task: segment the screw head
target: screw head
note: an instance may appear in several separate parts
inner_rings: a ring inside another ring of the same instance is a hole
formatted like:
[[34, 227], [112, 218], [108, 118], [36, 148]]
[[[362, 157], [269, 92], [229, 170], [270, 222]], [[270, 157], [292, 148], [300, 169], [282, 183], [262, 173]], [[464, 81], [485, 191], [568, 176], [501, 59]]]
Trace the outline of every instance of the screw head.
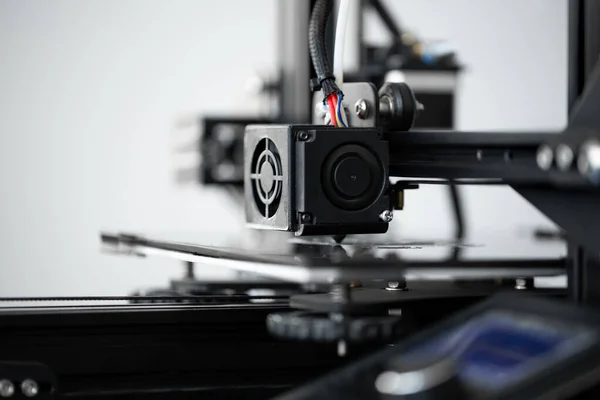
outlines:
[[571, 166], [573, 162], [574, 156], [573, 150], [569, 146], [565, 144], [559, 144], [556, 149], [556, 163], [558, 167], [562, 171], [567, 171]]
[[517, 278], [515, 281], [515, 289], [519, 290], [523, 290], [527, 289], [527, 283], [525, 279], [523, 278]]
[[298, 139], [302, 141], [307, 141], [309, 139], [309, 135], [308, 132], [304, 131], [300, 131], [299, 133], [298, 131]]
[[39, 392], [39, 388], [37, 382], [31, 379], [27, 379], [22, 382], [21, 387], [22, 393], [27, 397], [35, 397]]
[[312, 217], [310, 213], [303, 213], [301, 216], [301, 221], [305, 223], [308, 223], [312, 221]]
[[402, 291], [407, 290], [407, 284], [405, 279], [404, 279], [400, 281], [389, 281], [387, 284], [386, 290], [393, 291]]
[[15, 391], [15, 389], [14, 384], [10, 381], [6, 379], [2, 379], [1, 381], [0, 379], [0, 396], [5, 398], [12, 397]]
[[365, 119], [368, 117], [369, 113], [369, 103], [364, 99], [359, 99], [355, 104], [355, 114], [361, 119]]
[[579, 156], [578, 157], [577, 164], [578, 170], [582, 176], [587, 176], [590, 170], [590, 164], [589, 159], [587, 153], [584, 148], [583, 150]]
[[384, 210], [379, 216], [380, 220], [386, 223], [392, 221], [393, 217], [393, 211], [389, 210]]
[[545, 171], [549, 170], [553, 164], [554, 158], [554, 152], [550, 146], [544, 144], [539, 147], [536, 157], [537, 164], [539, 168]]
[[585, 176], [589, 176], [596, 173], [600, 170], [600, 143], [594, 140], [589, 140], [582, 145], [580, 149], [578, 158], [577, 162], [577, 166], [580, 173]]

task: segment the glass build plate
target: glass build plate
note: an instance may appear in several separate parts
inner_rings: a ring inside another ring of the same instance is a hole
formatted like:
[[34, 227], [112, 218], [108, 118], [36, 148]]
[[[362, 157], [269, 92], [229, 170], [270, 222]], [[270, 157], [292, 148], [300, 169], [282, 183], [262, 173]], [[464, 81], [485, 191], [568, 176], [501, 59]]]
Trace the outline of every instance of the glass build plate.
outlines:
[[301, 283], [330, 282], [370, 279], [396, 279], [401, 276], [414, 280], [485, 279], [520, 277], [557, 276], [564, 274], [564, 257], [566, 253], [564, 243], [557, 241], [538, 241], [531, 235], [483, 238], [458, 242], [434, 240], [402, 240], [382, 235], [349, 237], [340, 246], [329, 237], [298, 238], [282, 232], [263, 232], [249, 231], [247, 235], [234, 239], [226, 236], [197, 234], [193, 235], [143, 236], [124, 234], [102, 234], [102, 243], [111, 252], [148, 256], [164, 256], [191, 262], [255, 273], [277, 279]]

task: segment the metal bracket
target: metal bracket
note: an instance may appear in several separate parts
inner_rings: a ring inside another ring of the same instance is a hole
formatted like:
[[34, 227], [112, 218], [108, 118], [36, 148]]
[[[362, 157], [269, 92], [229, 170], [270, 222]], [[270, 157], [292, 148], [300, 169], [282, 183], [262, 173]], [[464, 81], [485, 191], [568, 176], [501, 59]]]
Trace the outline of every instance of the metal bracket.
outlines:
[[[406, 131], [412, 127], [415, 119], [425, 107], [416, 100], [414, 93], [406, 83], [387, 83], [378, 91], [372, 83], [363, 82], [345, 84], [343, 88], [344, 95], [343, 100], [343, 105], [348, 117], [349, 128], [365, 128], [382, 127], [393, 130]], [[313, 123], [317, 125], [329, 124], [331, 117], [322, 102], [323, 97], [320, 91], [313, 96], [315, 108]]]

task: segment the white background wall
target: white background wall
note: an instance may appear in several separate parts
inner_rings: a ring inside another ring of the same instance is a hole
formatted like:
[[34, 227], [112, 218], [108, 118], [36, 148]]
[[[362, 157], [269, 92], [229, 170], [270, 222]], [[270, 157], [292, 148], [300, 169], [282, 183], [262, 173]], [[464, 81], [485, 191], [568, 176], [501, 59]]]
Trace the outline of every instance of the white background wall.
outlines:
[[[178, 263], [156, 259], [134, 259], [101, 255], [98, 234], [101, 229], [147, 232], [205, 232], [214, 230], [239, 232], [241, 214], [227, 196], [215, 191], [179, 187], [173, 183], [173, 123], [191, 112], [222, 113], [255, 109], [253, 104], [244, 103], [243, 86], [255, 70], [276, 68], [275, 0], [166, 1], [152, 0], [0, 0], [0, 296], [125, 294], [138, 287], [166, 285], [168, 278], [182, 273]], [[387, 2], [403, 23], [425, 38], [447, 38], [466, 66], [459, 97], [458, 123], [460, 129], [559, 129], [566, 123], [566, 0], [396, 0]], [[518, 196], [505, 188], [468, 188], [466, 192], [472, 230], [487, 232], [549, 223]], [[430, 217], [439, 212], [448, 215], [446, 198], [439, 188], [425, 188], [407, 198], [408, 208], [397, 220], [396, 228], [414, 235], [445, 237], [451, 233], [449, 219]], [[371, 39], [381, 40], [384, 31], [374, 28], [368, 32]]]

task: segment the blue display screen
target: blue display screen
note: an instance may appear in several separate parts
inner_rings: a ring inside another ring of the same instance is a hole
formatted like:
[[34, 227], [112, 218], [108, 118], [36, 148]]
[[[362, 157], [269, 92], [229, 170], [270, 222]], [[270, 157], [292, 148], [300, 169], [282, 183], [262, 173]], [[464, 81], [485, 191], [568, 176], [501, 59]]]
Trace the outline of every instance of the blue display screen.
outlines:
[[518, 382], [547, 367], [587, 348], [594, 340], [594, 333], [583, 326], [573, 326], [526, 315], [521, 315], [512, 312], [494, 311], [472, 319], [463, 325], [424, 344], [410, 351], [402, 357], [402, 362], [419, 361], [447, 356], [455, 357], [458, 362], [459, 376], [466, 384], [488, 390], [497, 390]]

